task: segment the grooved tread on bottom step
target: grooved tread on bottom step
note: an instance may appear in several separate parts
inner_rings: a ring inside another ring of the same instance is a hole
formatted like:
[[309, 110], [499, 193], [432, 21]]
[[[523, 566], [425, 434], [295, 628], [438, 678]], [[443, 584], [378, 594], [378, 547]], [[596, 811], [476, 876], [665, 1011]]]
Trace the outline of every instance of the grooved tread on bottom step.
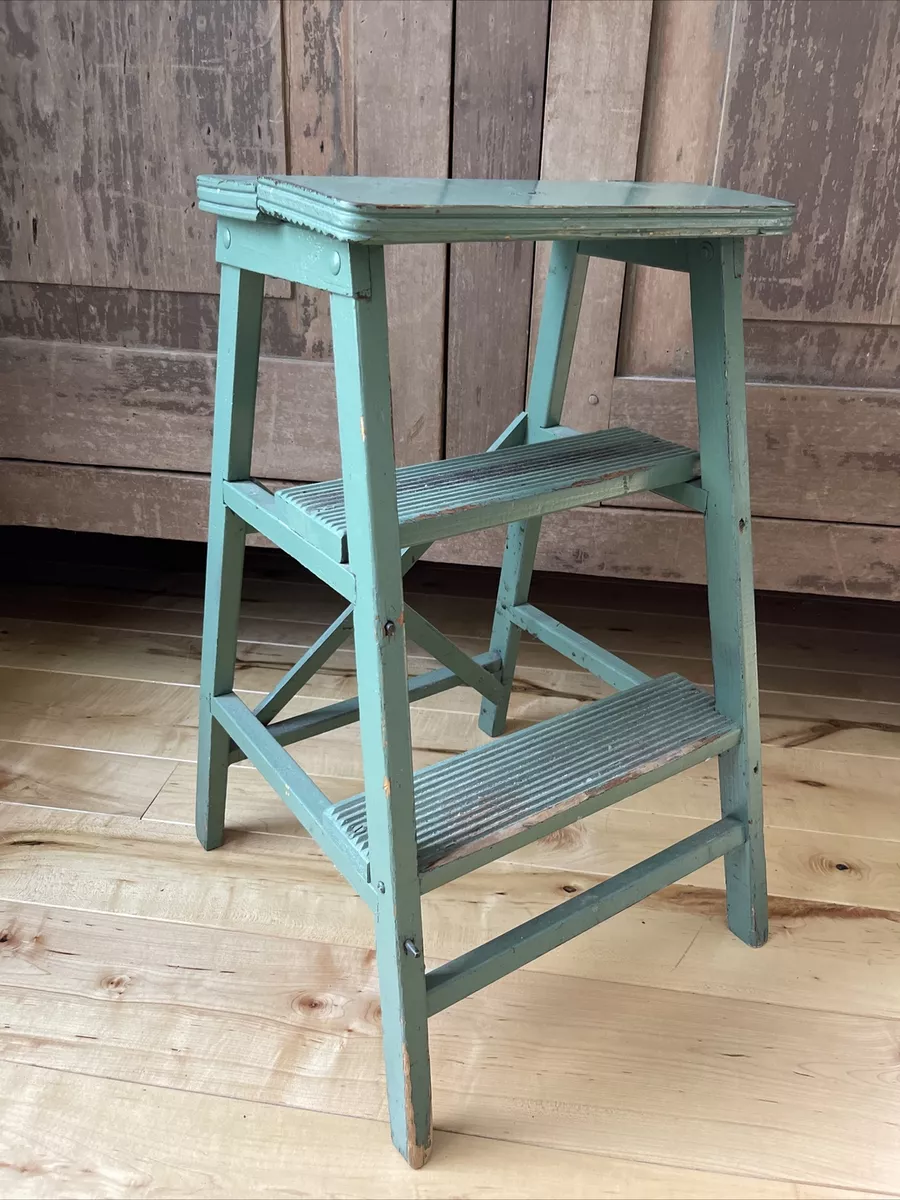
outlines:
[[[717, 711], [711, 695], [677, 675], [667, 675], [600, 700], [419, 771], [414, 775], [419, 873], [423, 874], [494, 846], [500, 856], [508, 840], [523, 844], [735, 745], [741, 736], [737, 726]], [[346, 834], [367, 870], [368, 840], [364, 795], [356, 796], [335, 805], [330, 816]]]
[[[699, 473], [698, 451], [626, 427], [622, 427], [402, 468], [395, 473], [401, 545], [413, 545], [631, 493], [689, 481]], [[347, 520], [342, 479], [281, 489], [274, 493], [282, 518], [308, 540], [338, 561], [348, 562]]]

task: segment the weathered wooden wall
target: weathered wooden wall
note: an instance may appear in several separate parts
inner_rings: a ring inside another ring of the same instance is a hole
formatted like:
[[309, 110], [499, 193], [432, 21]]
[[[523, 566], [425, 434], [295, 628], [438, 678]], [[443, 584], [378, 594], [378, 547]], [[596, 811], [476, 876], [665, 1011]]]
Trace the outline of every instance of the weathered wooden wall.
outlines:
[[[758, 585], [777, 588], [900, 598], [900, 3], [891, 0], [513, 0], [53, 0], [3, 0], [0, 20], [0, 520], [183, 538], [203, 537], [217, 310], [212, 221], [194, 207], [194, 177], [202, 171], [688, 179], [780, 195], [799, 203], [793, 238], [760, 242], [749, 254], [746, 330]], [[521, 409], [546, 259], [545, 246], [396, 247], [389, 258], [396, 441], [402, 462], [479, 450]], [[683, 277], [594, 262], [591, 269], [567, 404], [567, 422], [585, 430], [630, 422], [679, 440], [693, 437], [694, 410], [687, 298]], [[327, 478], [338, 470], [327, 299], [272, 280], [267, 301], [255, 471], [272, 480]], [[557, 569], [683, 580], [702, 579], [702, 540], [695, 516], [642, 497], [626, 504], [580, 510], [548, 522], [541, 565]], [[446, 542], [432, 554], [458, 561], [496, 562], [501, 539], [488, 534]]]

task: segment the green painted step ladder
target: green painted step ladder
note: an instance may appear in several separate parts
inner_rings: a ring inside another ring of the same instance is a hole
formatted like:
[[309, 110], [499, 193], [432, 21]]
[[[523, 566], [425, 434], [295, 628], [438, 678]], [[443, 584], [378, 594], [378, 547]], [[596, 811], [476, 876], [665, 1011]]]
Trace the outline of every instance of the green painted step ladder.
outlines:
[[[741, 310], [744, 237], [788, 232], [794, 208], [777, 200], [698, 185], [459, 180], [202, 176], [197, 184], [201, 208], [218, 215], [217, 255], [222, 271], [198, 754], [197, 831], [203, 845], [213, 850], [224, 838], [227, 768], [245, 758], [255, 765], [372, 910], [380, 985], [386, 1078], [393, 1140], [412, 1166], [423, 1166], [432, 1144], [428, 1017], [718, 857], [725, 859], [727, 919], [732, 930], [751, 946], [763, 943], [767, 930]], [[388, 243], [516, 239], [553, 242], [527, 407], [486, 453], [396, 470], [393, 451], [383, 248]], [[704, 515], [715, 694], [674, 675], [653, 679], [527, 602], [543, 515], [640, 491], [655, 492]], [[425, 967], [421, 894], [699, 762], [718, 756], [722, 818], [688, 838], [448, 963]], [[560, 424], [587, 265], [592, 256], [687, 273], [690, 282], [700, 440], [699, 451], [626, 428], [580, 434]], [[342, 468], [340, 480], [268, 491], [250, 473], [264, 279], [268, 274], [330, 292]], [[343, 596], [349, 606], [253, 711], [233, 691], [245, 535], [257, 529]], [[434, 540], [504, 524], [508, 533], [489, 651], [471, 658], [403, 600], [403, 575]], [[613, 686], [615, 694], [503, 738], [519, 642], [524, 630]], [[415, 773], [412, 766], [409, 703], [463, 684], [482, 694], [480, 727], [497, 740]], [[284, 747], [359, 720], [361, 728], [365, 793], [333, 805]], [[360, 695], [281, 720], [282, 708], [352, 634]], [[423, 675], [407, 677], [406, 634], [444, 666]]]

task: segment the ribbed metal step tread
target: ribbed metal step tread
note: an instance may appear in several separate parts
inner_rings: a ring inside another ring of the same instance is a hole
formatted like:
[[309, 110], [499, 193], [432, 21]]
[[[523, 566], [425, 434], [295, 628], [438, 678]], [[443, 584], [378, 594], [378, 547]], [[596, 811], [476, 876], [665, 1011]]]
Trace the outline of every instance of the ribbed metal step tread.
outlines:
[[[698, 451], [625, 427], [402, 468], [397, 473], [397, 498], [402, 534], [418, 527], [426, 540], [568, 507], [689, 480], [699, 472]], [[301, 531], [328, 553], [346, 555], [346, 520], [342, 480], [284, 488], [275, 494], [286, 510], [284, 520], [300, 514], [313, 531]], [[403, 544], [414, 544], [407, 536]]]
[[[542, 835], [541, 826], [569, 810], [581, 807], [607, 793], [638, 790], [672, 773], [672, 763], [691, 754], [696, 762], [727, 750], [739, 740], [738, 727], [716, 710], [712, 696], [678, 675], [668, 675], [616, 694], [419, 771], [415, 776], [416, 816], [419, 872], [423, 873], [531, 829], [535, 839]], [[330, 812], [364, 862], [368, 862], [368, 841], [364, 795], [339, 802]], [[556, 820], [554, 827], [568, 822]]]

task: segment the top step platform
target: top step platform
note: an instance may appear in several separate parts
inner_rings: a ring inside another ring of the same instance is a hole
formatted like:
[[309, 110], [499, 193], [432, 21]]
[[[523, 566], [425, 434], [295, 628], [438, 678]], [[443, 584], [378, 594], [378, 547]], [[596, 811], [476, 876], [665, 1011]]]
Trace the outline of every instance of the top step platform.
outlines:
[[722, 237], [788, 233], [796, 210], [791, 203], [758, 195], [690, 183], [642, 183], [623, 181], [550, 181], [287, 176], [202, 176], [198, 178], [199, 208], [221, 216], [252, 221], [270, 218], [299, 225], [345, 241], [378, 244], [426, 242], [662, 237]]

